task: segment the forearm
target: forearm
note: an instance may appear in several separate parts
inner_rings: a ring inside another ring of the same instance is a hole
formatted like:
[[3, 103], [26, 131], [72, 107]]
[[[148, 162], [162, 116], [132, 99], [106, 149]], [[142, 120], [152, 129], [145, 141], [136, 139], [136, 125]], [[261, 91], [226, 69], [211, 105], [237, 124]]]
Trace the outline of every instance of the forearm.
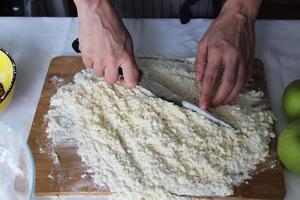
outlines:
[[111, 0], [74, 0], [77, 9], [79, 21], [79, 23], [91, 23], [93, 22], [90, 22], [94, 20], [102, 26], [99, 26], [105, 29], [111, 33], [113, 38], [115, 39], [119, 36], [124, 35], [124, 31], [126, 31], [126, 29], [122, 21], [118, 15], [113, 5], [112, 4]]
[[[96, 76], [103, 77], [106, 82], [111, 85], [115, 84], [118, 81], [124, 88], [131, 88], [136, 86], [138, 82], [138, 71], [134, 57], [132, 40], [120, 17], [118, 15], [113, 5], [111, 0], [74, 0], [78, 12], [79, 30], [79, 40], [82, 59], [85, 66], [91, 68]], [[120, 69], [123, 71], [123, 77], [119, 73]]]
[[107, 3], [111, 4], [111, 0], [73, 0], [76, 6], [77, 10], [87, 9], [89, 10], [93, 10], [93, 11], [97, 9], [102, 6], [103, 6], [103, 4]]
[[88, 16], [89, 15], [97, 15], [101, 20], [105, 22], [108, 21], [112, 21], [117, 18], [118, 20], [118, 16], [110, 0], [74, 0], [74, 2], [76, 6], [79, 18]]
[[232, 12], [237, 13], [251, 20], [255, 20], [256, 17], [258, 13], [262, 0], [227, 0], [224, 5], [222, 9], [221, 14], [225, 12]]

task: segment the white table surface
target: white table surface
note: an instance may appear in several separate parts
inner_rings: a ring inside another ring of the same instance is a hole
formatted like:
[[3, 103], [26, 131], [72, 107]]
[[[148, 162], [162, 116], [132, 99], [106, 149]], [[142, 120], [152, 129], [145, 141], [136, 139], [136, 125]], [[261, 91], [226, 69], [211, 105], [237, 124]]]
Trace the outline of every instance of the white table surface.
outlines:
[[[29, 133], [36, 108], [50, 60], [55, 56], [66, 55], [76, 55], [71, 48], [72, 41], [77, 37], [78, 25], [76, 18], [12, 18], [0, 17], [0, 46], [10, 52], [17, 65], [17, 86], [13, 100], [9, 107], [0, 116], [0, 120], [8, 124], [27, 138]], [[276, 129], [278, 133], [286, 125], [286, 121], [282, 113], [281, 104], [281, 98], [284, 88], [292, 81], [300, 78], [300, 21], [283, 21], [276, 20], [272, 21], [257, 21], [256, 26], [256, 56], [262, 59], [265, 65], [268, 85], [272, 103], [272, 108], [278, 120]], [[206, 30], [212, 20], [196, 19], [185, 25], [181, 25], [178, 19], [142, 19], [138, 20], [128, 19], [125, 22], [134, 40], [136, 52], [151, 53], [184, 57], [190, 57], [195, 55], [197, 42]], [[291, 173], [285, 170], [286, 200], [295, 200], [300, 199], [300, 176]], [[89, 196], [84, 197], [57, 197], [53, 199], [97, 199]], [[35, 200], [45, 200], [50, 198], [44, 197], [36, 197]]]

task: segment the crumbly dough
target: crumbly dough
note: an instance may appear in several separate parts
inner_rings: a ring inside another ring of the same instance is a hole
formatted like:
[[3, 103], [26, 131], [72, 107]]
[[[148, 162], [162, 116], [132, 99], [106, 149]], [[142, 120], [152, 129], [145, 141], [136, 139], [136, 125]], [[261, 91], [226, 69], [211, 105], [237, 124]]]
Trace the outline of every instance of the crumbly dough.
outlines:
[[[139, 86], [127, 91], [118, 84], [113, 87], [106, 84], [102, 78], [95, 77], [90, 70], [83, 70], [75, 75], [73, 82], [59, 88], [56, 93], [51, 99], [50, 108], [46, 117], [48, 124], [46, 131], [54, 142], [63, 135], [67, 138], [75, 138], [77, 142], [78, 152], [82, 160], [89, 168], [88, 172], [91, 172], [95, 183], [100, 186], [108, 186], [113, 193], [112, 198], [116, 199], [131, 200], [166, 200], [184, 198], [177, 195], [205, 196], [214, 195], [224, 196], [233, 194], [233, 188], [251, 177], [251, 173], [259, 163], [264, 161], [268, 155], [270, 137], [274, 136], [272, 129], [274, 118], [270, 111], [263, 111], [251, 108], [251, 104], [259, 101], [261, 93], [253, 91], [241, 94], [235, 105], [223, 105], [210, 111], [237, 127], [239, 131], [219, 126], [196, 113], [155, 97], [152, 93]], [[145, 75], [150, 76], [157, 67], [168, 71], [168, 78], [155, 76], [159, 81], [168, 83], [167, 78], [173, 81], [181, 82], [181, 85], [171, 85], [171, 87], [190, 87], [188, 99], [195, 100], [195, 94], [198, 88], [191, 89], [193, 82], [193, 72], [182, 72], [177, 68], [167, 70], [154, 61], [139, 61], [139, 66], [154, 63], [151, 69], [147, 67]], [[159, 61], [165, 65], [167, 62]], [[180, 91], [184, 94], [188, 91]]]

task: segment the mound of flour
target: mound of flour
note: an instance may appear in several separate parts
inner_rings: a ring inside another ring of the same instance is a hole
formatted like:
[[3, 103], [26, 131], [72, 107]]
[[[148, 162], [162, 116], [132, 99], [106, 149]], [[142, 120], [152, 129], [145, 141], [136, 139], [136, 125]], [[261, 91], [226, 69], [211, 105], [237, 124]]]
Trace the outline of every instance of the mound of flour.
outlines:
[[[158, 199], [165, 200], [182, 198], [177, 195], [217, 195], [221, 196], [233, 194], [233, 188], [251, 177], [251, 173], [259, 163], [264, 161], [268, 155], [268, 145], [270, 138], [274, 136], [272, 132], [273, 116], [269, 111], [252, 110], [250, 105], [260, 99], [260, 93], [253, 91], [241, 94], [235, 105], [225, 105], [211, 110], [236, 127], [241, 131], [236, 131], [224, 127], [220, 127], [198, 114], [158, 98], [145, 89], [139, 86], [130, 90], [125, 90], [118, 83], [113, 87], [106, 84], [102, 78], [95, 77], [90, 70], [83, 70], [75, 75], [73, 82], [59, 88], [56, 93], [51, 99], [50, 108], [46, 117], [48, 124], [46, 131], [55, 144], [55, 139], [64, 136], [73, 138], [77, 141], [78, 153], [91, 172], [95, 183], [100, 186], [108, 186], [113, 193], [112, 197], [116, 199], [131, 200], [146, 199]], [[170, 80], [182, 82], [184, 86], [172, 85], [176, 87], [187, 87], [193, 84], [193, 73], [184, 73], [175, 69], [167, 74]], [[190, 99], [197, 98], [192, 95]], [[184, 84], [180, 79], [185, 79]]]

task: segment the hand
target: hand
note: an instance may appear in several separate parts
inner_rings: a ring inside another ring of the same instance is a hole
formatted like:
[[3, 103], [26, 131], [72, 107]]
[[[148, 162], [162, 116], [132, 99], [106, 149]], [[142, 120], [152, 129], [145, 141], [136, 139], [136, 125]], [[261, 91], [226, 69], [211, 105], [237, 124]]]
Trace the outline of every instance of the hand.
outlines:
[[[198, 45], [198, 50], [195, 63], [195, 78], [196, 82], [202, 81], [202, 86], [199, 104], [200, 107], [205, 110], [210, 106], [214, 106], [231, 103], [238, 95], [248, 81], [250, 77], [254, 59], [254, 52], [255, 38], [254, 27], [255, 17], [248, 17], [250, 14], [248, 15], [241, 14], [240, 10], [233, 9], [237, 6], [235, 0], [234, 8], [231, 5], [225, 4], [219, 16], [210, 26]], [[254, 15], [251, 9], [251, 12], [251, 16], [256, 15], [257, 11]], [[222, 65], [224, 67], [224, 71], [220, 70]]]
[[[130, 88], [136, 86], [138, 82], [138, 72], [136, 63], [134, 57], [132, 40], [126, 28], [117, 14], [110, 1], [106, 0], [92, 0], [86, 1], [78, 0], [74, 0], [77, 8], [79, 21], [79, 37], [80, 49], [83, 61], [86, 67], [93, 68], [95, 75], [102, 77], [104, 76], [106, 82], [111, 85], [115, 84], [119, 80], [121, 85], [126, 88]], [[122, 69], [123, 76], [119, 76], [119, 68]]]

